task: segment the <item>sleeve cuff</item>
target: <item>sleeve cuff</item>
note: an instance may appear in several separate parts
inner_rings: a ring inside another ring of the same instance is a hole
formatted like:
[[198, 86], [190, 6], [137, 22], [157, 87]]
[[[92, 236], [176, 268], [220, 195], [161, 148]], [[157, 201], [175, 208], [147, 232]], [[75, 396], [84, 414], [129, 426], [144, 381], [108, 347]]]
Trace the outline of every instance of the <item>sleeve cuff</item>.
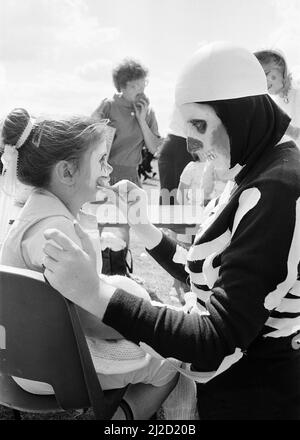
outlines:
[[102, 320], [104, 324], [112, 327], [120, 333], [124, 335], [126, 332], [126, 338], [138, 344], [139, 340], [134, 329], [130, 330], [131, 326], [129, 324], [131, 320], [133, 321], [139, 310], [143, 299], [136, 297], [121, 289], [116, 289], [110, 300]]

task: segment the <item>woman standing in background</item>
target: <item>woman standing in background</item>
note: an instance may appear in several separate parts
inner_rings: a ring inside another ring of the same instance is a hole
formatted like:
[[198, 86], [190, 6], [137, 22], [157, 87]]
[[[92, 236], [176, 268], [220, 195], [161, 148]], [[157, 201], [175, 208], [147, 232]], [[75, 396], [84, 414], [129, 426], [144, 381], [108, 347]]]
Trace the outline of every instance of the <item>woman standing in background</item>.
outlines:
[[[144, 146], [153, 154], [155, 154], [161, 141], [158, 130], [158, 126], [154, 111], [149, 106], [149, 100], [144, 93], [146, 87], [148, 83], [148, 69], [135, 60], [129, 58], [124, 60], [114, 68], [112, 74], [113, 82], [117, 92], [111, 99], [104, 99], [91, 116], [97, 119], [110, 119], [109, 125], [115, 129], [115, 133], [108, 159], [113, 171], [110, 177], [111, 184], [115, 184], [121, 180], [126, 179], [142, 187], [138, 171], [139, 164], [142, 162], [142, 150]], [[116, 230], [112, 231], [129, 245], [129, 226], [125, 225]]]
[[113, 169], [111, 177], [111, 183], [113, 184], [123, 179], [127, 179], [141, 186], [140, 180], [138, 174], [138, 167], [142, 159], [142, 149], [144, 146], [154, 155], [161, 141], [158, 129], [158, 125], [154, 112], [149, 106], [149, 99], [145, 96], [144, 91], [148, 82], [148, 70], [135, 60], [129, 59], [125, 59], [113, 69], [113, 82], [117, 92], [111, 99], [104, 99], [92, 115], [98, 119], [110, 119], [110, 125], [116, 129], [116, 130], [109, 157], [109, 161]]

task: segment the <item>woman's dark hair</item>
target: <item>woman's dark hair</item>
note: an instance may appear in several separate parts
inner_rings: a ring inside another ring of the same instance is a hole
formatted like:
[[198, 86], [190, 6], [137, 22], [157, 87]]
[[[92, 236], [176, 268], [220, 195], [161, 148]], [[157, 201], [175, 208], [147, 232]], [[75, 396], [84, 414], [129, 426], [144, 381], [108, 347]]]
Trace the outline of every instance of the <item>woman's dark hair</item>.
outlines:
[[113, 81], [114, 85], [118, 92], [121, 92], [121, 89], [126, 87], [127, 83], [134, 80], [143, 79], [147, 77], [148, 73], [148, 69], [146, 68], [137, 61], [133, 59], [125, 59], [113, 69]]
[[[40, 188], [47, 188], [50, 182], [51, 172], [56, 163], [62, 160], [71, 161], [77, 170], [80, 166], [82, 157], [87, 150], [96, 142], [100, 142], [104, 139], [105, 133], [105, 123], [97, 122], [91, 118], [79, 116], [61, 120], [47, 119], [34, 123], [33, 129], [25, 142], [18, 150], [19, 155], [18, 159], [17, 176], [22, 183]], [[30, 121], [30, 114], [24, 109], [15, 109], [3, 120], [2, 135], [2, 144], [15, 146]]]

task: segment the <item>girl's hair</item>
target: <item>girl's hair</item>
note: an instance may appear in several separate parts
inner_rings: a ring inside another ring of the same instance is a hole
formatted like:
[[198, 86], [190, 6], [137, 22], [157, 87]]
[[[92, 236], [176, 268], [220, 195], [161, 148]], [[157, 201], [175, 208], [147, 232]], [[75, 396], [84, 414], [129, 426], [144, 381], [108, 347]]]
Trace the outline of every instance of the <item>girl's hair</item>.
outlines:
[[113, 69], [112, 76], [113, 74], [113, 81], [114, 85], [118, 92], [121, 92], [121, 89], [126, 87], [127, 83], [134, 80], [143, 79], [147, 77], [148, 73], [148, 69], [146, 68], [137, 61], [136, 60], [127, 58], [125, 59]]
[[287, 64], [284, 57], [275, 51], [269, 50], [261, 50], [263, 51], [258, 51], [254, 53], [254, 54], [262, 66], [271, 62], [276, 66], [276, 67], [280, 69], [283, 75], [283, 88], [280, 94], [283, 98], [287, 98], [287, 95], [291, 87], [292, 83], [292, 75], [288, 71]]
[[283, 57], [276, 53], [271, 51], [266, 50], [264, 51], [255, 52], [255, 55], [261, 64], [267, 64], [271, 62], [273, 62], [277, 67], [281, 69], [281, 70], [284, 75], [287, 69], [286, 63]]
[[[25, 142], [18, 150], [18, 158], [17, 177], [24, 184], [41, 188], [47, 188], [50, 182], [51, 172], [56, 163], [62, 160], [71, 161], [77, 170], [80, 166], [82, 157], [87, 150], [96, 142], [100, 142], [104, 139], [105, 133], [105, 123], [100, 123], [88, 117], [74, 117], [62, 120], [48, 119], [34, 123], [33, 129]], [[19, 108], [12, 111], [3, 121], [2, 136], [2, 143], [5, 145], [15, 145], [20, 138], [30, 119], [29, 113], [24, 109]]]

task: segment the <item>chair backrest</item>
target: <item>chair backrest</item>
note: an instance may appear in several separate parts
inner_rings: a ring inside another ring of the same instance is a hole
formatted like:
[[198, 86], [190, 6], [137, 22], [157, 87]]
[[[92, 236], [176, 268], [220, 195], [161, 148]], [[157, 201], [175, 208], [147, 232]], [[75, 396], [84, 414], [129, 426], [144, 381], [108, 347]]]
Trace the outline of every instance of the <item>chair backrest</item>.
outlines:
[[[91, 398], [89, 383], [93, 383], [93, 393], [98, 396], [97, 406], [104, 405], [104, 395], [97, 377], [74, 304], [68, 302], [64, 297], [45, 282], [42, 274], [27, 270], [14, 268], [0, 265], [0, 372], [4, 374], [48, 383], [53, 387], [58, 404], [64, 409], [87, 408], [93, 406], [95, 414], [95, 408]], [[98, 409], [98, 418], [106, 418], [105, 408]], [[81, 341], [78, 345], [78, 336]], [[76, 328], [74, 334], [74, 324]]]

